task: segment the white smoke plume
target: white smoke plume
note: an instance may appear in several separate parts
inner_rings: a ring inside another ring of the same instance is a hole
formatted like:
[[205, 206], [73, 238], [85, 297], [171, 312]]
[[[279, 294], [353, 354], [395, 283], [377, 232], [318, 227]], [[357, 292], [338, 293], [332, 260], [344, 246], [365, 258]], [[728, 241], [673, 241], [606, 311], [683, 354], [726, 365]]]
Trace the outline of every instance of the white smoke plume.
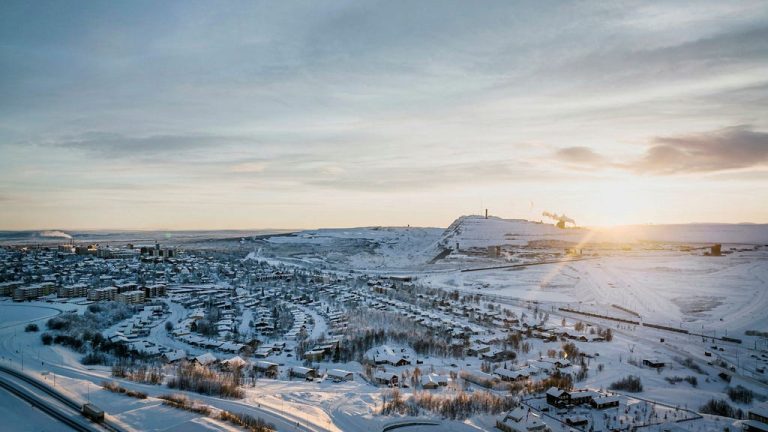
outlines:
[[62, 231], [55, 230], [52, 230], [48, 231], [43, 231], [38, 234], [42, 237], [44, 237], [61, 238], [72, 239], [72, 236]]

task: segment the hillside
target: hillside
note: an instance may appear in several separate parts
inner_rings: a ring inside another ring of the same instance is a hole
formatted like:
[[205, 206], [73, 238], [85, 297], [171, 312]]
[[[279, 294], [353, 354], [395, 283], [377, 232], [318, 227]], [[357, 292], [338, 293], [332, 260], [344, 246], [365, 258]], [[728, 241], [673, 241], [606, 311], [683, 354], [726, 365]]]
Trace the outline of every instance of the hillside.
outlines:
[[278, 257], [283, 261], [298, 265], [344, 267], [360, 270], [414, 270], [419, 271], [452, 267], [463, 267], [468, 264], [482, 264], [486, 259], [487, 247], [500, 245], [509, 261], [529, 250], [549, 249], [560, 253], [566, 247], [580, 246], [586, 248], [613, 248], [645, 242], [653, 242], [674, 244], [706, 245], [715, 243], [747, 245], [768, 244], [768, 225], [748, 224], [639, 225], [597, 229], [583, 228], [558, 228], [551, 224], [524, 220], [470, 215], [458, 217], [447, 229], [411, 227], [367, 227], [340, 229], [318, 229], [259, 239], [254, 248], [263, 258]]

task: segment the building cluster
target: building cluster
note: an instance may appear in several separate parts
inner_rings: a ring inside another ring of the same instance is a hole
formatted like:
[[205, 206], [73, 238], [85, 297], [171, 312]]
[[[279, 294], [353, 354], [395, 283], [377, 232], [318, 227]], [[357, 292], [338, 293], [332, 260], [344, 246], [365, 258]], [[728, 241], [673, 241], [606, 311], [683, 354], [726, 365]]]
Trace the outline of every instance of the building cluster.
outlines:
[[[244, 264], [208, 256], [183, 253], [172, 247], [128, 245], [124, 247], [107, 246], [95, 244], [79, 245], [70, 243], [54, 247], [0, 247], [0, 296], [8, 296], [17, 301], [23, 301], [39, 299], [51, 301], [84, 297], [89, 301], [109, 300], [130, 303], [141, 303], [150, 299], [165, 296], [165, 286], [180, 284], [204, 284], [227, 280], [239, 285], [248, 285], [264, 279], [265, 275], [246, 270]], [[269, 278], [281, 277], [270, 273]]]
[[[83, 297], [83, 301], [98, 301], [102, 300], [121, 301], [132, 304], [142, 303], [148, 299], [165, 296], [166, 285], [174, 280], [174, 269], [169, 262], [166, 266], [157, 267], [146, 265], [139, 260], [137, 255], [127, 255], [122, 259], [109, 259], [94, 253], [77, 252], [78, 246], [65, 246], [57, 248], [27, 249], [0, 249], [0, 260], [2, 267], [0, 274], [0, 295], [12, 297], [16, 301], [40, 300], [53, 301], [66, 301]], [[105, 250], [92, 248], [91, 250]]]
[[142, 339], [149, 336], [151, 331], [162, 323], [167, 318], [168, 314], [167, 308], [160, 305], [145, 305], [138, 313], [103, 332], [104, 336], [114, 343], [124, 343], [128, 344], [131, 350], [148, 354], [160, 354], [166, 350], [162, 350], [155, 344]]

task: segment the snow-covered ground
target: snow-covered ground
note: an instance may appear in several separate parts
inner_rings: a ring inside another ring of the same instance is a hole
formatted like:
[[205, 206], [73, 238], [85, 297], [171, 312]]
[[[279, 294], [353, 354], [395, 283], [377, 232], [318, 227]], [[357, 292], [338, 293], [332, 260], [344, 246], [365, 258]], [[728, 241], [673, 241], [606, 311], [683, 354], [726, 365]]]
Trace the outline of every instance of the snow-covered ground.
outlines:
[[622, 315], [621, 311], [611, 307], [617, 305], [639, 313], [644, 321], [711, 333], [713, 330], [739, 332], [751, 329], [765, 329], [768, 322], [768, 249], [757, 252], [736, 253], [721, 257], [703, 256], [671, 251], [629, 252], [615, 252], [597, 259], [513, 269], [503, 269], [474, 272], [443, 272], [424, 275], [422, 280], [432, 286], [491, 294], [585, 308], [590, 306], [610, 315]]
[[[256, 248], [246, 257], [285, 269], [296, 268], [339, 275], [364, 275], [373, 286], [391, 276], [410, 277], [419, 288], [479, 295], [474, 306], [481, 310], [507, 309], [525, 322], [558, 331], [575, 331], [577, 321], [614, 331], [612, 342], [572, 342], [588, 355], [589, 375], [576, 386], [604, 390], [613, 382], [632, 374], [641, 378], [645, 388], [637, 397], [694, 410], [710, 399], [726, 399], [725, 389], [740, 385], [768, 398], [768, 376], [758, 370], [767, 365], [768, 340], [745, 334], [749, 330], [768, 332], [768, 225], [728, 225], [708, 224], [622, 227], [609, 229], [566, 228], [535, 222], [468, 216], [457, 219], [448, 229], [399, 227], [314, 230], [252, 240]], [[111, 377], [108, 367], [86, 367], [80, 364], [80, 355], [58, 345], [43, 346], [38, 333], [24, 333], [24, 324], [35, 321], [42, 327], [47, 319], [66, 310], [82, 311], [84, 307], [78, 304], [33, 302], [16, 305], [9, 300], [0, 302], [0, 349], [3, 361], [20, 367], [23, 356], [27, 371], [56, 373], [68, 392], [82, 400], [93, 398], [118, 421], [141, 430], [228, 430], [232, 427], [209, 418], [163, 407], [155, 397], [168, 392], [168, 388], [124, 382], [120, 384], [147, 392], [151, 398], [141, 401], [97, 389], [100, 382]], [[235, 401], [193, 394], [188, 395], [214, 407], [248, 412], [274, 422], [279, 430], [345, 431], [376, 430], [402, 418], [378, 415], [386, 389], [367, 382], [361, 363], [312, 362], [323, 373], [331, 368], [353, 371], [356, 377], [348, 382], [289, 380], [286, 369], [302, 365], [295, 339], [284, 352], [268, 357], [282, 368], [278, 379], [259, 379], [255, 386], [245, 386], [246, 398]], [[404, 312], [427, 323], [451, 322], [454, 327], [471, 329], [479, 339], [505, 340], [510, 330], [480, 322], [435, 301], [416, 305], [390, 297], [386, 287], [374, 292], [364, 283], [344, 286], [359, 303], [354, 307]], [[189, 310], [167, 298], [168, 314], [145, 338], [159, 345], [197, 355], [207, 352], [171, 336], [162, 323], [169, 320], [173, 325], [188, 318]], [[311, 340], [326, 339], [333, 325], [326, 312], [328, 297], [305, 304], [291, 304], [291, 310], [312, 321], [305, 330]], [[431, 368], [441, 374], [465, 371], [479, 372], [484, 362], [476, 355], [461, 359], [428, 356], [419, 358], [423, 371]], [[517, 366], [544, 357], [549, 350], [561, 350], [562, 340], [548, 341], [531, 337], [529, 351], [518, 353]], [[490, 430], [495, 417], [478, 415], [464, 421], [439, 420], [450, 430]], [[560, 308], [664, 325], [694, 333], [684, 334], [577, 314]], [[234, 321], [241, 334], [251, 334], [257, 311], [243, 308]], [[685, 425], [690, 430], [721, 429], [731, 421], [708, 417]], [[654, 359], [666, 363], [661, 371], [642, 365], [642, 359]], [[382, 368], [399, 375], [413, 371], [413, 366], [387, 366]], [[723, 256], [704, 255], [715, 242], [723, 244]], [[315, 295], [321, 282], [311, 282], [302, 294]], [[741, 345], [712, 339], [724, 336], [742, 339]], [[423, 425], [399, 429], [404, 431], [439, 430]], [[677, 377], [696, 377], [696, 387], [685, 381], [675, 382]], [[721, 372], [732, 376], [730, 385], [718, 376]], [[365, 314], [356, 325], [367, 325]], [[733, 404], [746, 411], [750, 404]], [[682, 363], [688, 358], [698, 369]], [[455, 390], [439, 389], [434, 392], [444, 394]], [[532, 318], [534, 307], [542, 316]], [[346, 308], [340, 303], [329, 307]]]

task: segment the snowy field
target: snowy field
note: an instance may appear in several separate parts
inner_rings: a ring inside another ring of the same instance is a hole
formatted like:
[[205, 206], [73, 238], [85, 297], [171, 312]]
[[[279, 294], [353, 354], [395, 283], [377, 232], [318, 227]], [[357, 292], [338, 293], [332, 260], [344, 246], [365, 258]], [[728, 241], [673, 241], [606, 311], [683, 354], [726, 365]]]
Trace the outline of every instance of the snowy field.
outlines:
[[661, 251], [609, 255], [598, 259], [514, 269], [473, 272], [454, 272], [425, 275], [422, 279], [431, 286], [493, 294], [513, 298], [560, 304], [575, 307], [591, 306], [606, 313], [622, 316], [622, 312], [611, 307], [617, 305], [637, 312], [647, 321], [695, 330], [730, 330], [734, 332], [752, 329], [764, 329], [768, 323], [768, 250], [712, 257]]

